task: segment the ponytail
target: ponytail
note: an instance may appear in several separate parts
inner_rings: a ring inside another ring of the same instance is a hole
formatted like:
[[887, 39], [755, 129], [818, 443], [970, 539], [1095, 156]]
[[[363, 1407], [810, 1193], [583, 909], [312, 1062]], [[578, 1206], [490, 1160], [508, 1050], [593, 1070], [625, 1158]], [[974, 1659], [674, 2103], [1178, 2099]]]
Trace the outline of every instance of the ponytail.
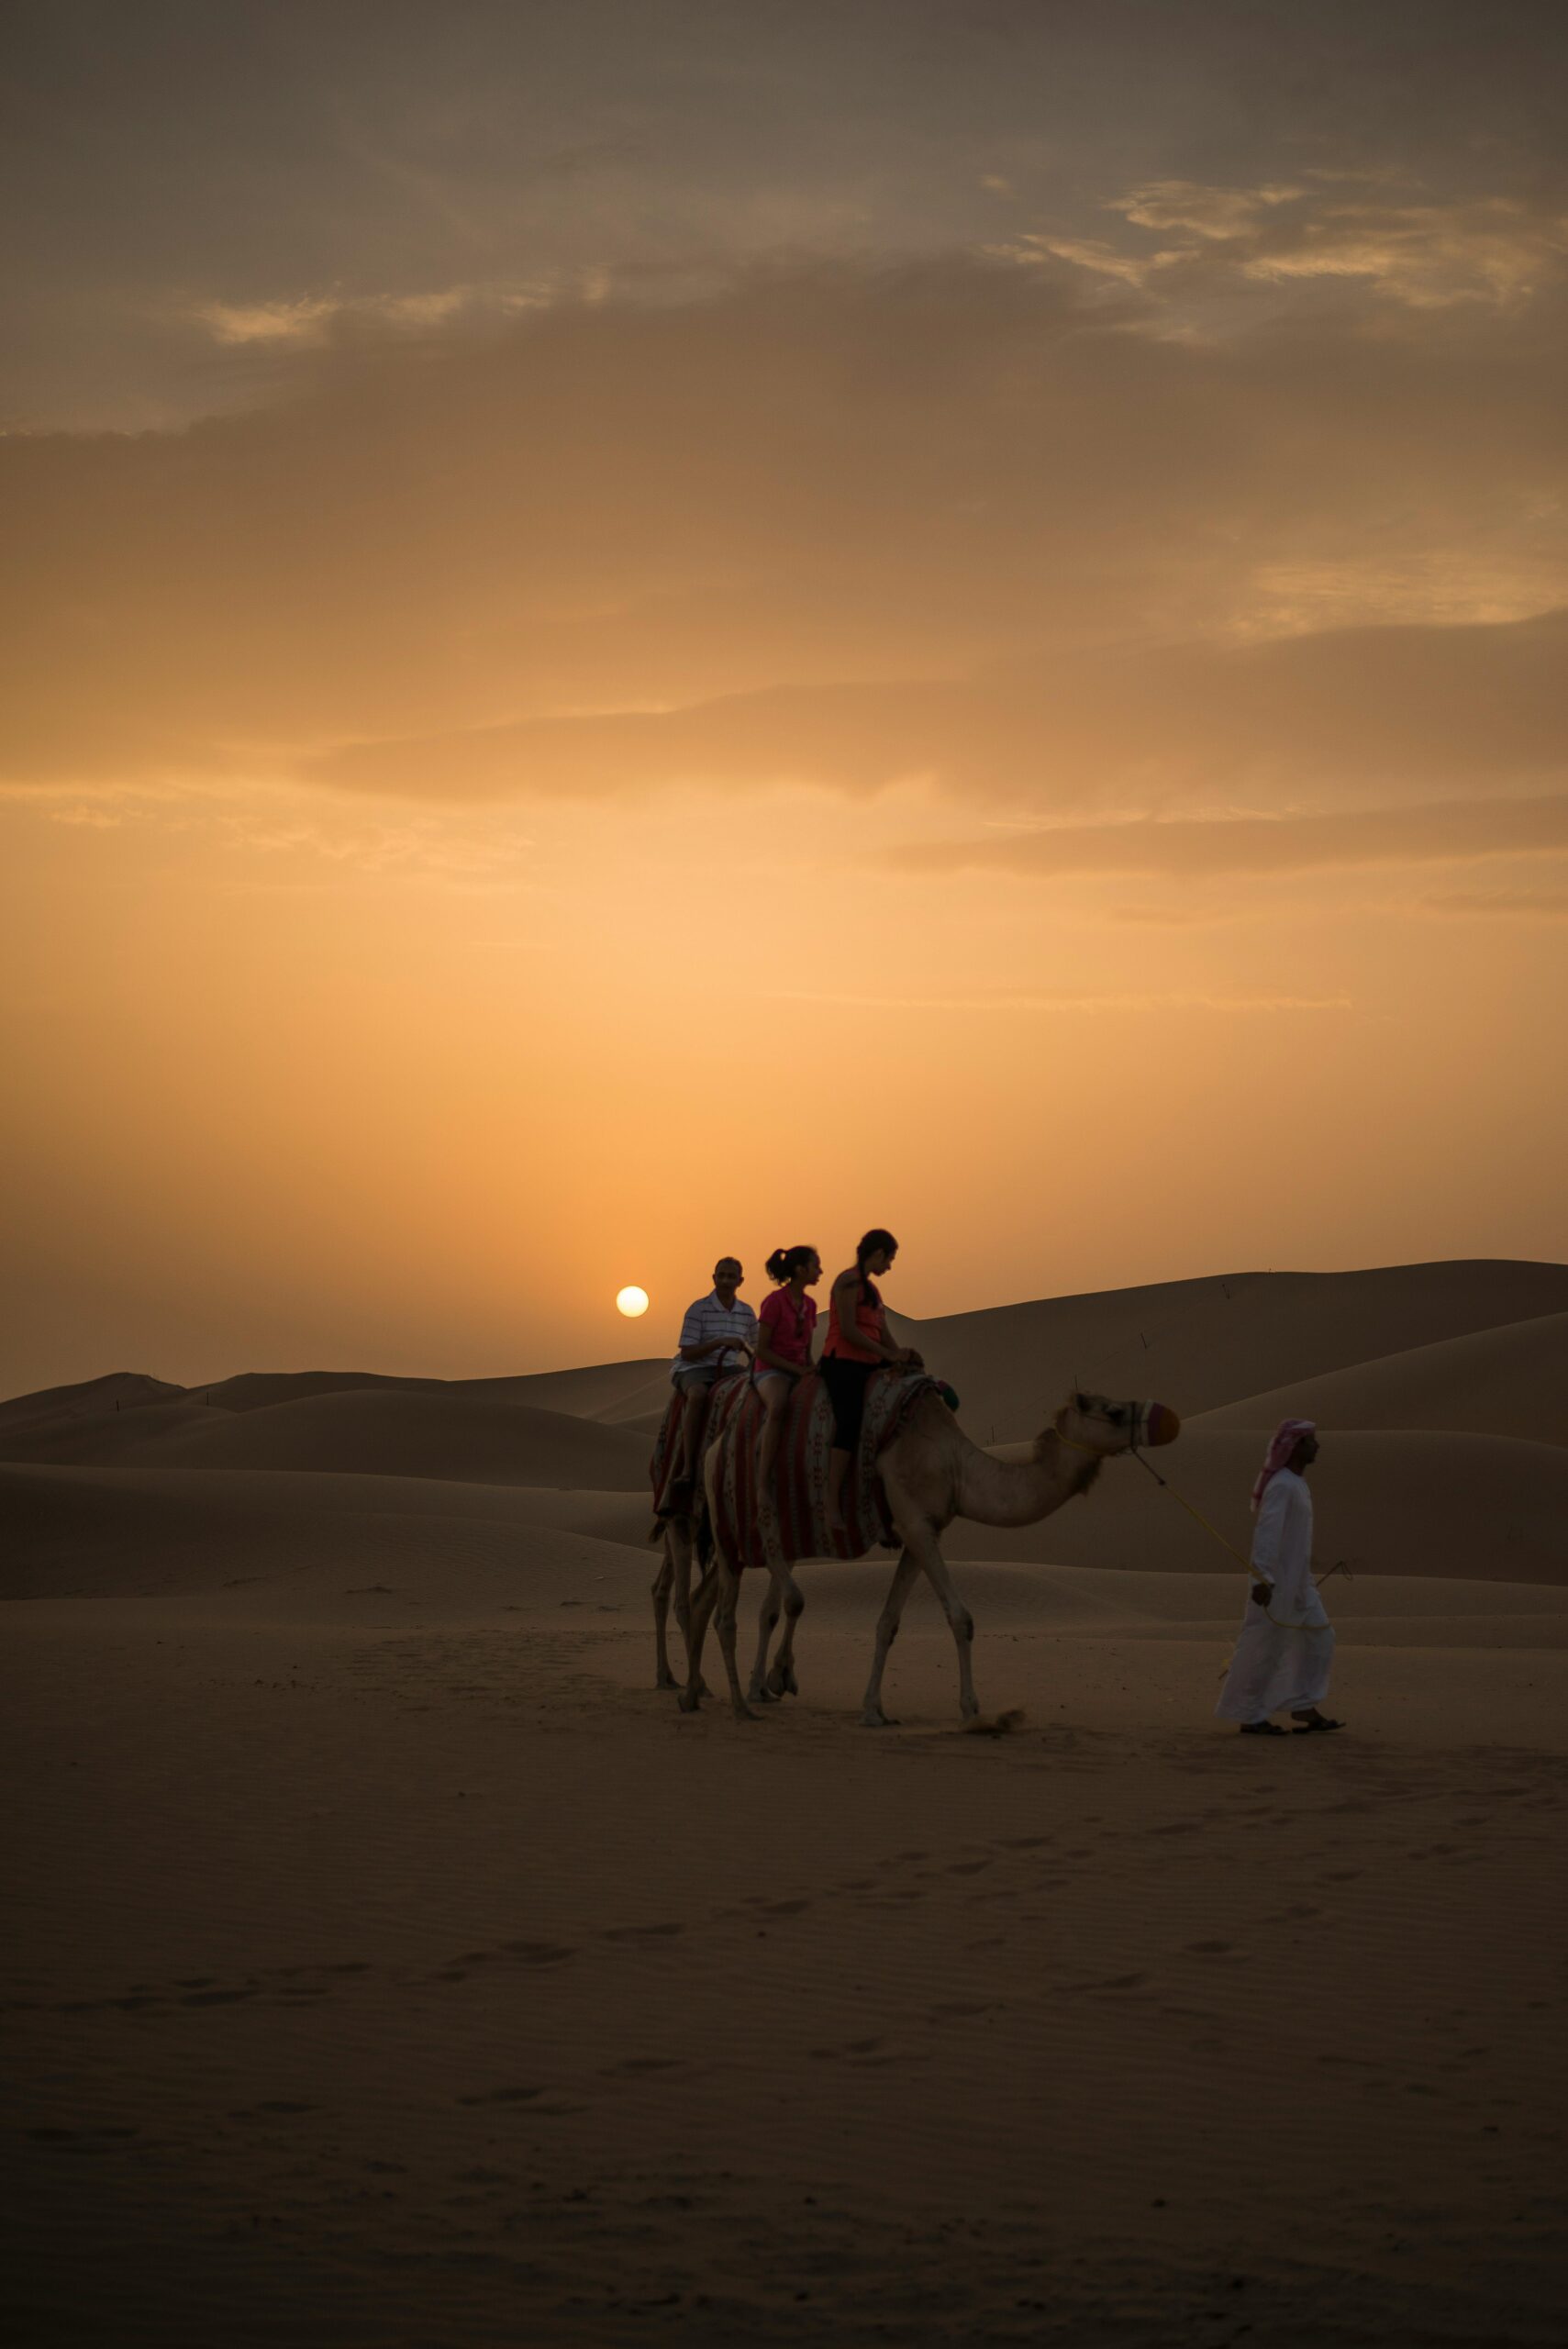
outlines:
[[781, 1286], [806, 1269], [812, 1261], [818, 1259], [818, 1251], [806, 1243], [776, 1250], [767, 1258], [765, 1269], [770, 1281]]

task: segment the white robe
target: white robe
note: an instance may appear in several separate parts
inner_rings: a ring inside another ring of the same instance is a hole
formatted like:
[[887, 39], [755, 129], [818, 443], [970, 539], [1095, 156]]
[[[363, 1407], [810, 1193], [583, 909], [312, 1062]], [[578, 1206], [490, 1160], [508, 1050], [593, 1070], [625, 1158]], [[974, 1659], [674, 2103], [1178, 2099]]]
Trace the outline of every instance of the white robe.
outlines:
[[1240, 1632], [1216, 1709], [1218, 1718], [1240, 1722], [1258, 1721], [1281, 1709], [1303, 1710], [1321, 1702], [1328, 1690], [1335, 1636], [1312, 1575], [1313, 1503], [1305, 1479], [1288, 1469], [1277, 1472], [1267, 1486], [1256, 1520], [1251, 1561], [1272, 1586], [1266, 1609], [1247, 1597]]

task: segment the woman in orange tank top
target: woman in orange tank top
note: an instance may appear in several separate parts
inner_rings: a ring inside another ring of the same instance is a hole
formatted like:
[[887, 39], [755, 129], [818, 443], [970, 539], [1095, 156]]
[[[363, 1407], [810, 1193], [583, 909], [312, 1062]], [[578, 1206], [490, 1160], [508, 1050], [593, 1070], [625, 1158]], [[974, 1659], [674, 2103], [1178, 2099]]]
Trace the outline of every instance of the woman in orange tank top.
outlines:
[[834, 1413], [834, 1442], [830, 1456], [828, 1504], [831, 1520], [841, 1523], [842, 1486], [860, 1437], [868, 1379], [880, 1367], [918, 1366], [919, 1357], [892, 1341], [887, 1331], [885, 1309], [874, 1279], [891, 1268], [898, 1245], [890, 1231], [873, 1228], [859, 1242], [855, 1265], [838, 1275], [832, 1285], [827, 1335], [818, 1366]]

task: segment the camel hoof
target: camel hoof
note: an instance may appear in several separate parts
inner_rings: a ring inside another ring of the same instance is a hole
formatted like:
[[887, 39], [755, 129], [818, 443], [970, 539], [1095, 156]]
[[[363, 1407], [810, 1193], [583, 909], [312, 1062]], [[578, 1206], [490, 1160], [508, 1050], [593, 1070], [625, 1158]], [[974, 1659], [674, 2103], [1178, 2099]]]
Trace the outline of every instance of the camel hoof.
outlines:
[[749, 1687], [747, 1694], [748, 1702], [753, 1704], [771, 1704], [778, 1701], [778, 1697], [770, 1686], [761, 1683], [755, 1683]]
[[793, 1668], [775, 1666], [767, 1676], [766, 1687], [769, 1693], [776, 1700], [786, 1695], [798, 1695], [798, 1685]]
[[873, 1711], [868, 1709], [862, 1713], [860, 1722], [861, 1727], [878, 1728], [899, 1726], [898, 1722], [879, 1710]]
[[654, 1685], [657, 1690], [667, 1691], [678, 1689], [682, 1685], [668, 1669], [659, 1672]]
[[685, 1687], [681, 1692], [678, 1698], [679, 1709], [684, 1713], [694, 1714], [699, 1711], [701, 1701], [701, 1693]]
[[757, 1722], [762, 1717], [754, 1711], [745, 1702], [735, 1706], [735, 1718], [738, 1721]]

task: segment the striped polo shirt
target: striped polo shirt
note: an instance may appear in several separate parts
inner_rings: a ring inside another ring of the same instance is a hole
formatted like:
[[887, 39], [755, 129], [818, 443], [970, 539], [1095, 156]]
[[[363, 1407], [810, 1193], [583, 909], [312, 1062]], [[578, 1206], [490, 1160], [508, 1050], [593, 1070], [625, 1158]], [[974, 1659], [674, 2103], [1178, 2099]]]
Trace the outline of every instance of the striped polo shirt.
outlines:
[[758, 1319], [751, 1305], [739, 1298], [727, 1309], [714, 1291], [689, 1306], [683, 1320], [679, 1343], [683, 1347], [708, 1342], [722, 1337], [735, 1341], [723, 1354], [710, 1354], [696, 1364], [684, 1362], [678, 1350], [672, 1362], [672, 1377], [680, 1371], [695, 1369], [716, 1372], [743, 1367], [746, 1358], [740, 1347], [754, 1347]]

